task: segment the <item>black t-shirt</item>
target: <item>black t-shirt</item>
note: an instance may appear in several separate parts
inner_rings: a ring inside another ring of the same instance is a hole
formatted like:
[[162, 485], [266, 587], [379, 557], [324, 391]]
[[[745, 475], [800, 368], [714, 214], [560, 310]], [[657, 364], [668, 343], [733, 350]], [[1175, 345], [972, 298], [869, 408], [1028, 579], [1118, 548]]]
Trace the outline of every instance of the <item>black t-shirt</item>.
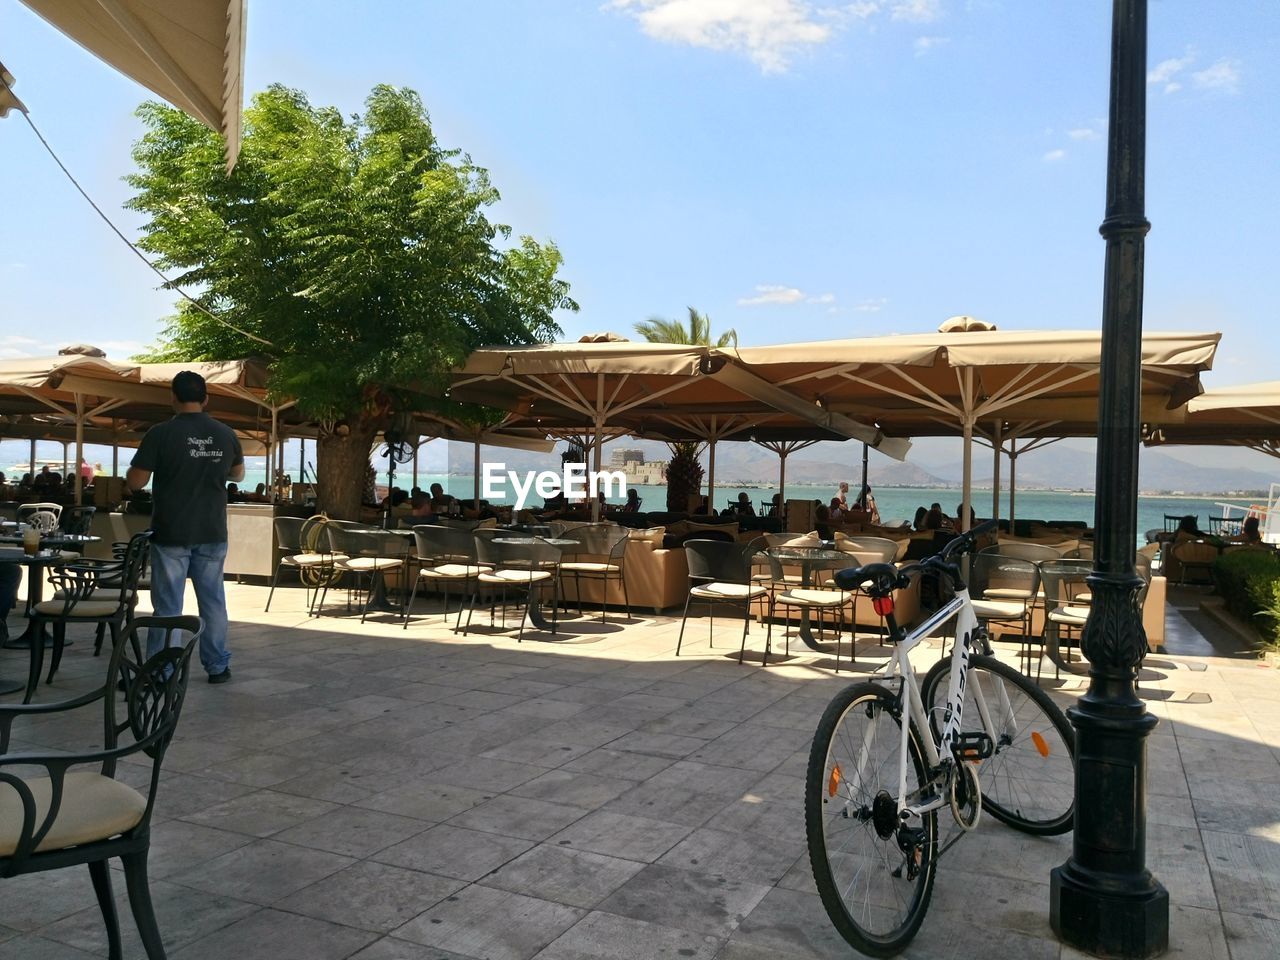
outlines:
[[170, 420], [152, 427], [144, 437], [131, 466], [152, 472], [153, 516], [156, 543], [187, 546], [204, 543], [218, 543], [227, 541], [226, 507], [227, 503], [226, 484], [232, 469], [243, 462], [241, 446], [233, 431], [205, 413], [179, 413]]

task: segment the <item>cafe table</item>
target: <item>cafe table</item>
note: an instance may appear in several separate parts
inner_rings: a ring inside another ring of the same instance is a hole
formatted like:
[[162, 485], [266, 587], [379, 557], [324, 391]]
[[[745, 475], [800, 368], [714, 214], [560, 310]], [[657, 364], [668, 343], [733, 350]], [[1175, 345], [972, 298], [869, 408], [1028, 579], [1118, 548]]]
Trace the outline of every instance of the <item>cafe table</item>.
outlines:
[[[529, 536], [496, 537], [492, 542], [496, 544], [529, 546], [541, 544], [549, 545], [560, 548], [579, 546], [581, 541], [564, 538]], [[529, 605], [529, 621], [536, 628], [542, 630], [554, 630], [554, 625], [548, 621], [542, 611], [540, 598], [538, 603]], [[539, 598], [542, 593], [539, 589]]]
[[[824, 547], [801, 547], [777, 546], [764, 551], [766, 555], [786, 564], [801, 567], [801, 587], [806, 588], [812, 585], [814, 571], [859, 566], [858, 558], [846, 552]], [[811, 628], [810, 613], [808, 607], [800, 607], [799, 636], [806, 646], [818, 652], [829, 652], [828, 648], [821, 645], [814, 639]]]
[[[34, 606], [42, 600], [44, 577], [43, 572], [46, 567], [69, 560], [62, 552], [69, 550], [79, 553], [87, 544], [99, 542], [101, 538], [95, 536], [79, 534], [52, 534], [41, 537], [39, 553], [34, 556], [27, 556], [22, 547], [22, 538], [18, 536], [0, 536], [0, 562], [16, 563], [28, 568], [28, 587], [24, 616], [29, 617]], [[21, 634], [11, 638], [2, 645], [6, 649], [28, 649], [31, 641], [31, 627], [29, 623]]]

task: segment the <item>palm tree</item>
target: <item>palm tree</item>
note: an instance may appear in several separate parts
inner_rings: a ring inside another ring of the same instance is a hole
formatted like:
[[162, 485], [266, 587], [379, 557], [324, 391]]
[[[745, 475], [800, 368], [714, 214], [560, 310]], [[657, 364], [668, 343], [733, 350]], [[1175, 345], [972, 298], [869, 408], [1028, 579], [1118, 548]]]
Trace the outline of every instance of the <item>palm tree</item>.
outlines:
[[[633, 328], [649, 342], [712, 346], [710, 319], [695, 308], [688, 307], [689, 318], [687, 327], [681, 320], [671, 320], [655, 316], [646, 321], [636, 323]], [[717, 347], [738, 346], [738, 338], [736, 330], [730, 328], [720, 335], [713, 344]]]

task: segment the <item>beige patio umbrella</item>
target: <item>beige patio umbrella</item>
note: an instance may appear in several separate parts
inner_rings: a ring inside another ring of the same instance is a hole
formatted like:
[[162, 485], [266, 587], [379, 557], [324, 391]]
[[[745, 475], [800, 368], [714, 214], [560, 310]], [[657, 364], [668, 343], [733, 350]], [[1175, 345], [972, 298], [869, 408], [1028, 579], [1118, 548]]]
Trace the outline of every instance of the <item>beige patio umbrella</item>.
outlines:
[[616, 335], [596, 336], [585, 342], [516, 347], [495, 347], [476, 350], [453, 376], [449, 397], [512, 411], [535, 425], [577, 424], [591, 429], [595, 470], [599, 471], [606, 430], [629, 432], [635, 422], [660, 422], [669, 417], [786, 414], [841, 436], [864, 440], [901, 460], [910, 442], [885, 436], [878, 430], [822, 407], [762, 379], [718, 349], [710, 347], [630, 342]]
[[99, 58], [223, 136], [228, 173], [233, 168], [240, 148], [246, 0], [21, 0], [26, 6]]
[[[979, 423], [1001, 421], [1053, 421], [1078, 424], [1097, 423], [1101, 342], [1100, 331], [1003, 331], [964, 316], [947, 322], [937, 333], [816, 342], [779, 347], [741, 348], [734, 353], [743, 365], [766, 380], [826, 408], [876, 422], [885, 433], [929, 435], [932, 422], [947, 435], [959, 434], [964, 440], [963, 506], [966, 524], [971, 500], [972, 442]], [[1147, 332], [1143, 337], [1140, 387], [1146, 419], [1180, 419], [1185, 402], [1200, 392], [1199, 372], [1209, 369], [1221, 334]]]

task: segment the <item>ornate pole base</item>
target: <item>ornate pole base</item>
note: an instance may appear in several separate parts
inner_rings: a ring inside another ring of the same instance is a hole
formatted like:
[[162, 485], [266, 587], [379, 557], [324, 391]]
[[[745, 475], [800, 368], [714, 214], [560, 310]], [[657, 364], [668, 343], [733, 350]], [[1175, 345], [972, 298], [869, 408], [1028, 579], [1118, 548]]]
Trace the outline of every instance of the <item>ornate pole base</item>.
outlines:
[[1169, 900], [1167, 890], [1147, 872], [1145, 878], [1146, 884], [1131, 891], [1101, 892], [1111, 879], [1097, 875], [1083, 879], [1073, 876], [1080, 870], [1071, 862], [1051, 870], [1051, 924], [1055, 933], [1063, 942], [1089, 953], [1105, 957], [1144, 958], [1154, 957], [1167, 951]]

